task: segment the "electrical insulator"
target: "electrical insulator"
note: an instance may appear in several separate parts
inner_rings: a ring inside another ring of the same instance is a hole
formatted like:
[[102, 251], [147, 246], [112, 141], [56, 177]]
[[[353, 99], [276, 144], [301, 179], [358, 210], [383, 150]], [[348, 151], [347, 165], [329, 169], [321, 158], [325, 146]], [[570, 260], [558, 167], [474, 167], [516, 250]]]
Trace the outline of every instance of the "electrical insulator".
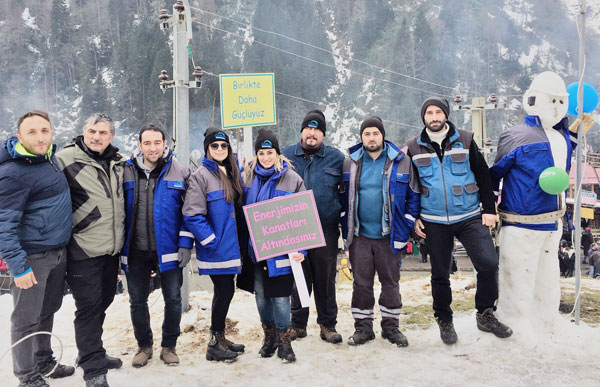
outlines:
[[457, 103], [457, 104], [462, 102], [462, 99], [460, 95], [456, 95], [454, 98], [454, 102]]
[[185, 8], [184, 7], [183, 2], [182, 0], [178, 0], [174, 6], [174, 9], [181, 13], [183, 12]]
[[162, 22], [166, 21], [169, 17], [168, 12], [166, 9], [161, 9], [159, 13], [159, 20]]
[[160, 81], [163, 82], [167, 81], [169, 77], [166, 70], [162, 70], [158, 78], [159, 78]]
[[199, 66], [195, 66], [193, 71], [192, 74], [196, 81], [200, 81], [202, 76], [203, 76], [203, 71], [201, 67]]
[[492, 93], [488, 98], [488, 100], [489, 102], [494, 104], [497, 103], [498, 99], [496, 94], [494, 93]]

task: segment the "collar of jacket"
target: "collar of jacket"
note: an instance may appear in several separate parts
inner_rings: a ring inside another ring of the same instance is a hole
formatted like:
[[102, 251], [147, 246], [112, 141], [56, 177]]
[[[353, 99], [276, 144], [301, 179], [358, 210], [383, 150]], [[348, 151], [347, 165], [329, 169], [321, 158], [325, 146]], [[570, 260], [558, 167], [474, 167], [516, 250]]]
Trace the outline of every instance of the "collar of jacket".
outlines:
[[102, 154], [102, 155], [89, 149], [84, 142], [83, 135], [78, 135], [74, 140], [74, 142], [82, 151], [95, 160], [99, 161], [106, 160], [113, 160], [117, 161], [121, 159], [121, 155], [118, 153], [119, 149], [113, 145], [109, 144]]
[[218, 174], [219, 172], [219, 164], [215, 161], [206, 157], [205, 156], [202, 160], [202, 165], [208, 169], [209, 170]]
[[[398, 156], [403, 157], [403, 153], [391, 141], [385, 140], [384, 142], [385, 146], [382, 152], [386, 152], [389, 159], [392, 160], [396, 159]], [[364, 147], [362, 142], [355, 145], [350, 148], [349, 149], [350, 158], [356, 162], [363, 156], [364, 152]]]
[[[453, 123], [449, 121], [447, 121], [449, 128], [447, 136], [448, 141], [446, 143], [446, 148], [450, 144], [458, 139], [459, 135]], [[427, 133], [426, 128], [424, 128], [419, 136], [418, 135], [417, 142], [418, 144], [432, 149], [432, 142]]]
[[139, 149], [132, 155], [131, 160], [135, 159], [136, 163], [132, 163], [137, 167], [145, 172], [150, 173], [156, 169], [159, 168], [163, 169], [164, 167], [171, 158], [174, 155], [168, 147], [164, 149], [163, 154], [157, 163], [156, 167], [151, 168], [144, 164], [143, 154]]
[[9, 157], [5, 160], [2, 160], [2, 162], [7, 161], [11, 159], [16, 160], [21, 160], [26, 161], [30, 163], [40, 163], [51, 159], [54, 154], [56, 149], [56, 145], [52, 144], [47, 153], [43, 155], [39, 155], [33, 154], [26, 150], [26, 148], [20, 143], [16, 137], [10, 137], [5, 143], [6, 150]]
[[538, 127], [542, 126], [541, 120], [540, 120], [539, 116], [535, 115], [526, 115], [524, 121], [525, 124], [529, 126]]
[[[295, 150], [295, 154], [296, 156], [300, 156], [305, 155], [304, 148], [302, 148], [301, 144], [299, 141], [296, 145]], [[313, 154], [322, 158], [326, 157], [325, 156], [325, 146], [326, 145], [322, 144], [318, 151]]]

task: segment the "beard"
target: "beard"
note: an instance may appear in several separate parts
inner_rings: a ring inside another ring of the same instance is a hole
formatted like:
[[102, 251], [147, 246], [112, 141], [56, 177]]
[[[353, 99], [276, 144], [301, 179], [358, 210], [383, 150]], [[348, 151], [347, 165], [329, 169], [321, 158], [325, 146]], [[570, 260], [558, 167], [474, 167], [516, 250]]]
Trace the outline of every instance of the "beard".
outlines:
[[[437, 124], [437, 122], [434, 122], [426, 123], [426, 128], [432, 132], [438, 132], [444, 129], [446, 125], [447, 120], [445, 119], [443, 120], [442, 120], [440, 124]], [[437, 126], [432, 126], [435, 125]]]
[[364, 145], [365, 149], [370, 152], [377, 152], [383, 149], [383, 143], [379, 144], [375, 144], [371, 145], [368, 144]]

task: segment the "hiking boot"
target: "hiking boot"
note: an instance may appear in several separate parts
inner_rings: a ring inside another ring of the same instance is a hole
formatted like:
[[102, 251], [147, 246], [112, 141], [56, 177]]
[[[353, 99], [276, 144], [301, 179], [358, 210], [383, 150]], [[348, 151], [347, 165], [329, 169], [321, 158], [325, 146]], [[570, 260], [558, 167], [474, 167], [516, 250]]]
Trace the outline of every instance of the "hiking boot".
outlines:
[[293, 326], [288, 328], [291, 332], [290, 336], [292, 341], [298, 339], [303, 338], [307, 336], [307, 331], [306, 327], [293, 327]]
[[109, 387], [109, 385], [107, 382], [106, 374], [102, 374], [85, 381], [86, 383], [86, 387]]
[[357, 329], [354, 333], [348, 340], [348, 344], [354, 346], [361, 345], [367, 342], [368, 341], [375, 339], [375, 335], [373, 331], [372, 330], [368, 331], [364, 331], [359, 329]]
[[392, 343], [392, 344], [396, 344], [399, 347], [407, 347], [409, 344], [407, 339], [405, 335], [401, 333], [400, 329], [394, 328], [393, 329], [383, 330], [381, 334], [382, 338], [386, 339]]
[[320, 325], [320, 330], [321, 328], [320, 335], [321, 339], [327, 342], [336, 344], [342, 342], [342, 336], [336, 331], [335, 327], [327, 327], [323, 325]]
[[224, 331], [210, 331], [211, 336], [210, 340], [208, 344], [206, 355], [206, 359], [210, 361], [215, 361], [232, 362], [236, 360], [238, 353], [229, 349], [227, 341], [224, 336]]
[[38, 373], [33, 376], [29, 378], [30, 379], [26, 382], [20, 382], [19, 386], [17, 387], [49, 387], [49, 386], [40, 373]]
[[512, 329], [497, 320], [493, 313], [493, 308], [488, 308], [482, 313], [477, 313], [476, 316], [477, 326], [479, 330], [486, 332], [491, 332], [496, 336], [500, 338], [507, 338], [511, 336], [513, 332]]
[[223, 335], [223, 342], [226, 348], [230, 349], [229, 350], [237, 353], [240, 354], [244, 353], [245, 349], [245, 345], [241, 344], [237, 344], [232, 342], [229, 340]]
[[[108, 356], [110, 355], [105, 354], [105, 358], [107, 363], [107, 368], [110, 369], [120, 369], [123, 363], [121, 359], [116, 357]], [[152, 350], [151, 347], [150, 350]]]
[[71, 366], [61, 365], [63, 364], [57, 364], [56, 359], [52, 359], [44, 364], [38, 366], [39, 372], [43, 376], [51, 378], [61, 378], [70, 376], [74, 374], [75, 368]]
[[442, 320], [438, 318], [437, 321], [439, 328], [440, 332], [440, 336], [443, 342], [448, 345], [456, 344], [458, 337], [454, 328], [452, 321], [448, 321]]
[[176, 353], [176, 348], [174, 347], [162, 347], [162, 349], [160, 355], [160, 359], [167, 365], [171, 366], [175, 366], [179, 365], [179, 358]]
[[146, 365], [147, 364], [149, 359], [151, 359], [153, 354], [153, 350], [152, 347], [147, 347], [145, 348], [139, 348], [132, 361], [132, 366], [136, 368], [142, 367]]
[[273, 356], [274, 353], [278, 346], [278, 337], [277, 332], [275, 326], [267, 326], [263, 324], [262, 326], [264, 331], [264, 335], [263, 344], [259, 351], [259, 355], [263, 358], [267, 358]]
[[292, 362], [296, 362], [296, 357], [291, 345], [292, 328], [288, 327], [285, 331], [279, 334], [279, 343], [277, 352], [277, 356], [282, 359], [284, 363]]

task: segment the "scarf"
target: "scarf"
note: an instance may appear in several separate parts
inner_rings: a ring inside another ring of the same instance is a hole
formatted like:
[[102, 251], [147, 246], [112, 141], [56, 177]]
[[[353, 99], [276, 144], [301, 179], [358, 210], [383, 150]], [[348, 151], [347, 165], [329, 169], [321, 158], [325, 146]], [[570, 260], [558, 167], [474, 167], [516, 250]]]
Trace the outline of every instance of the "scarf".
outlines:
[[280, 177], [287, 172], [288, 168], [287, 163], [283, 161], [283, 169], [277, 173], [274, 166], [268, 169], [263, 168], [258, 162], [254, 168], [254, 173], [255, 175], [251, 185], [246, 195], [246, 204], [250, 204], [272, 199], [274, 194], [275, 187]]

